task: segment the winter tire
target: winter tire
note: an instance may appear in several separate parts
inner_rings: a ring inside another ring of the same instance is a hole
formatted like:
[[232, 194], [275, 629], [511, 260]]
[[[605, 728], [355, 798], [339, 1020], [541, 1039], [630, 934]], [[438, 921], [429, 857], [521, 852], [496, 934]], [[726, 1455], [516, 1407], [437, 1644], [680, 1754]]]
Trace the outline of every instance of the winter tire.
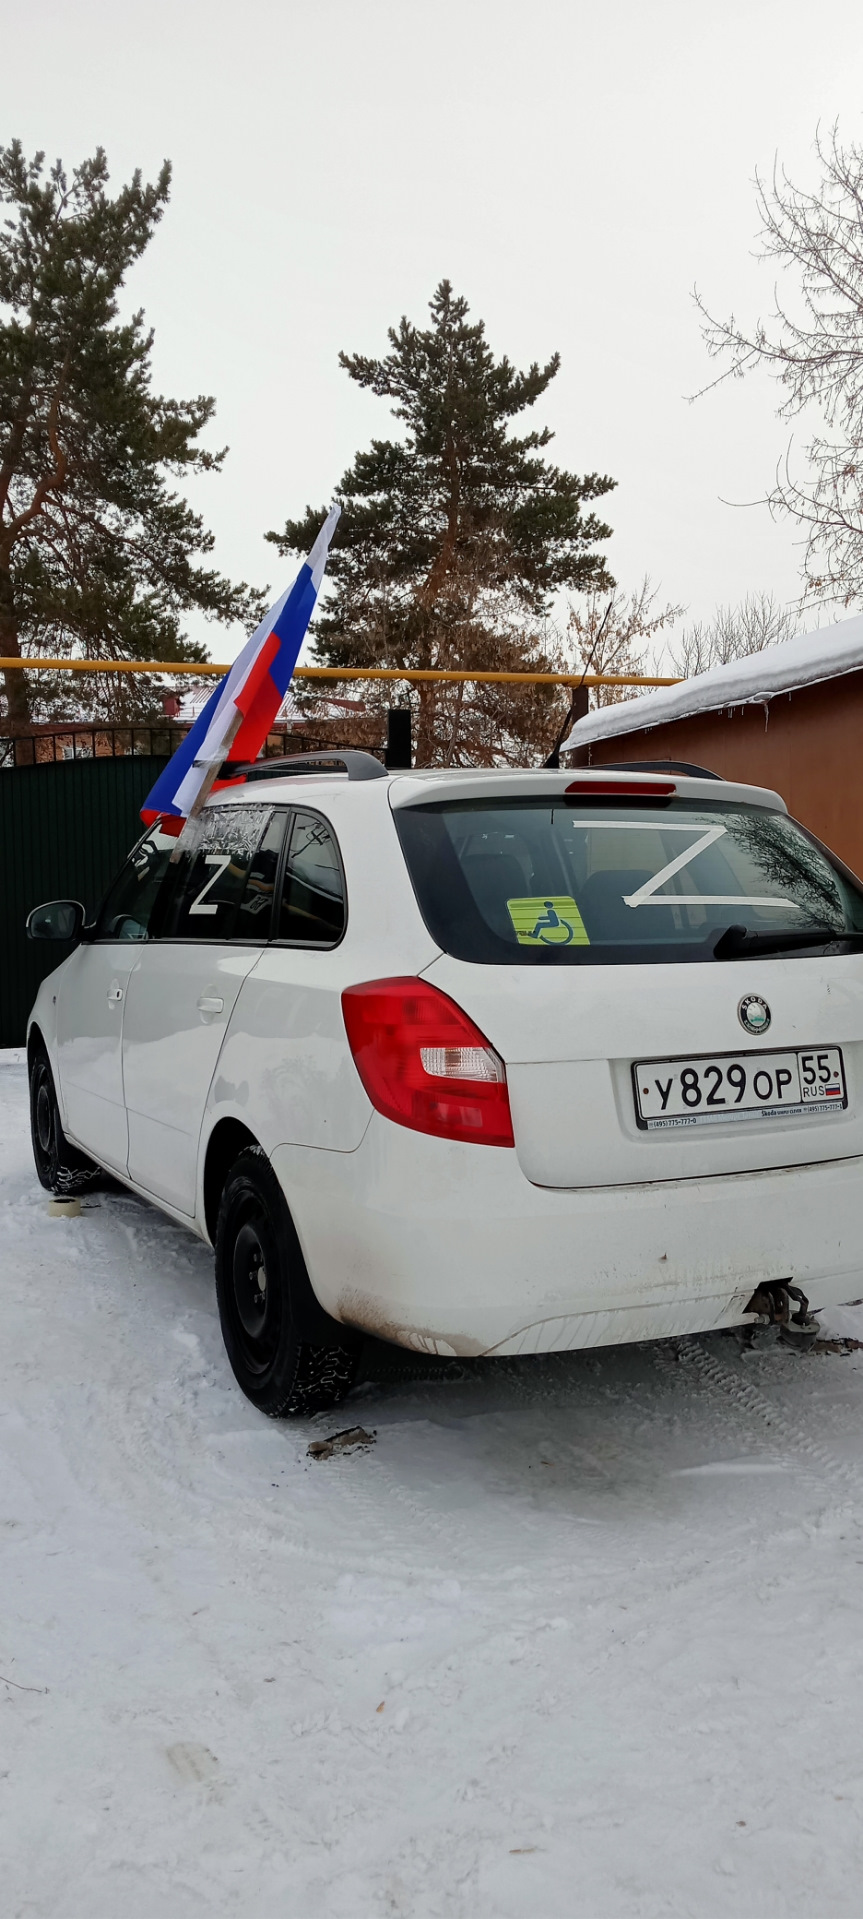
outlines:
[[340, 1344], [341, 1328], [332, 1320], [332, 1344], [302, 1338], [300, 1301], [311, 1291], [299, 1243], [282, 1190], [270, 1164], [260, 1147], [245, 1149], [231, 1168], [222, 1193], [216, 1231], [216, 1290], [224, 1344], [237, 1382], [252, 1403], [269, 1417], [316, 1413], [338, 1405], [353, 1385], [358, 1354], [348, 1332]]
[[33, 1050], [30, 1067], [30, 1105], [31, 1137], [37, 1176], [43, 1188], [57, 1195], [65, 1197], [84, 1193], [97, 1185], [103, 1176], [100, 1168], [68, 1142], [63, 1131], [53, 1078], [47, 1054], [41, 1045]]

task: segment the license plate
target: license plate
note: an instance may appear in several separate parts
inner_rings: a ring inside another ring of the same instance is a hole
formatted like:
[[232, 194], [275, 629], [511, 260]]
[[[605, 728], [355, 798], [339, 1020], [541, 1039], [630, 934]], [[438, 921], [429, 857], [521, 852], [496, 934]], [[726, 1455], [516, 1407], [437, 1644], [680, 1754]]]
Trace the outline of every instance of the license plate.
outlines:
[[842, 1053], [837, 1047], [772, 1053], [757, 1053], [635, 1063], [633, 1067], [637, 1123], [648, 1130], [742, 1120], [821, 1116], [848, 1107]]

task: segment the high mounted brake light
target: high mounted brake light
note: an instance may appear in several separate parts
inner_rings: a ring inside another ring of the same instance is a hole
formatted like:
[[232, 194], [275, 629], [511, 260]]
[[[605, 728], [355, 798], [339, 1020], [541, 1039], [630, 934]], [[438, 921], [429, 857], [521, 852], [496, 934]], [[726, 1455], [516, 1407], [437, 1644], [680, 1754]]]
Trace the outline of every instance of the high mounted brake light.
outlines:
[[445, 994], [417, 977], [377, 980], [345, 989], [342, 995], [342, 1010], [351, 1051], [367, 1095], [378, 1112], [402, 1126], [444, 1138], [512, 1148], [514, 1141], [504, 1063], [469, 1017]]
[[574, 781], [567, 785], [564, 793], [588, 797], [667, 797], [677, 792], [676, 782], [657, 779], [644, 780], [608, 780], [584, 779]]

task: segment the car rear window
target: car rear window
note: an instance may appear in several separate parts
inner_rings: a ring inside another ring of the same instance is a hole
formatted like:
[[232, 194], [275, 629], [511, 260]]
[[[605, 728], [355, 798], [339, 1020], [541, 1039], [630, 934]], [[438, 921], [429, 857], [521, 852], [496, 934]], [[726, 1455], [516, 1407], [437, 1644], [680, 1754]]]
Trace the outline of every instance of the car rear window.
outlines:
[[428, 929], [443, 950], [464, 961], [503, 964], [589, 964], [712, 959], [717, 938], [730, 926], [744, 926], [748, 934], [863, 930], [863, 892], [792, 819], [767, 809], [726, 802], [589, 802], [529, 798], [442, 802], [398, 809], [394, 817], [415, 892]]

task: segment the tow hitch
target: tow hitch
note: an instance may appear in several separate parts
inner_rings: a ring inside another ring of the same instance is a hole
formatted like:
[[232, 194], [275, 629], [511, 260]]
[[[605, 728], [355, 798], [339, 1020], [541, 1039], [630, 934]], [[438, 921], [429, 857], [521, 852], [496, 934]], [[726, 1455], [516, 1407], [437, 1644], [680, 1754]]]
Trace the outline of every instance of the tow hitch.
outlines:
[[[778, 1325], [781, 1340], [801, 1350], [811, 1347], [817, 1338], [819, 1327], [817, 1316], [810, 1312], [808, 1299], [800, 1288], [787, 1281], [765, 1282], [754, 1292], [746, 1308], [747, 1313], [757, 1314], [761, 1325]], [[792, 1311], [792, 1301], [796, 1303], [797, 1310]], [[753, 1334], [756, 1329], [754, 1325], [750, 1329]]]

